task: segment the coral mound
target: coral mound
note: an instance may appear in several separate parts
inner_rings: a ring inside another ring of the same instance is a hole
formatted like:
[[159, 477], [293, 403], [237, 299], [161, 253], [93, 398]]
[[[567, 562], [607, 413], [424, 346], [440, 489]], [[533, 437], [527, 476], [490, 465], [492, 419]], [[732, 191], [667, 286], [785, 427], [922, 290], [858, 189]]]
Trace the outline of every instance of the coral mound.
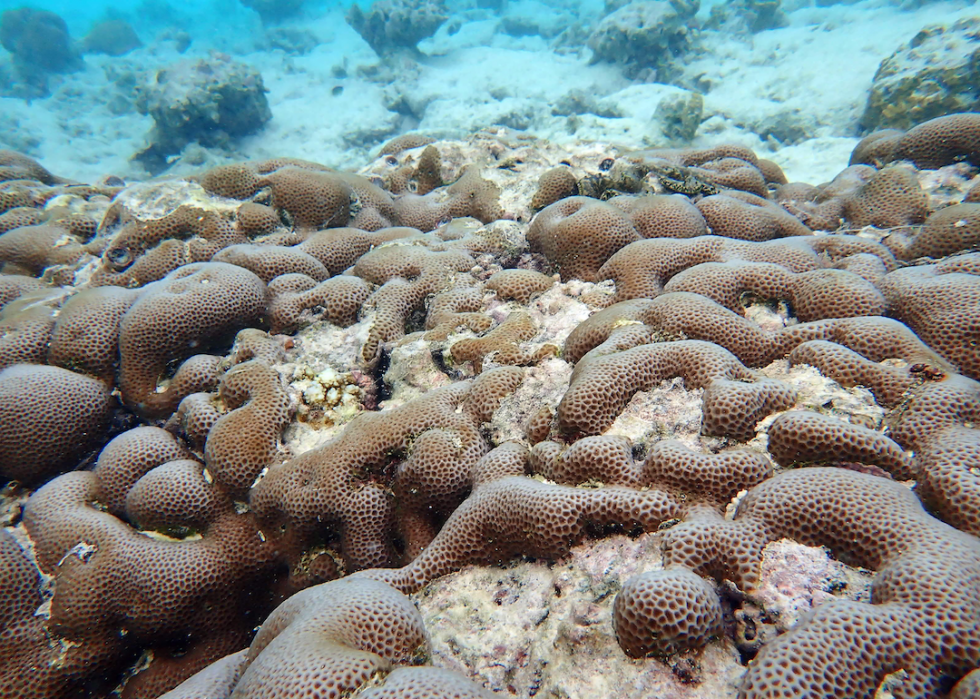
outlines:
[[[0, 478], [18, 481], [29, 486], [40, 484], [62, 471], [75, 467], [81, 458], [104, 440], [103, 434], [108, 425], [112, 402], [108, 387], [100, 381], [56, 367], [19, 364], [9, 367], [0, 372]], [[58, 413], [51, 408], [56, 404], [62, 406]]]
[[43, 97], [48, 95], [47, 79], [49, 74], [76, 70], [82, 65], [72, 41], [65, 20], [53, 12], [25, 7], [15, 9], [7, 9], [0, 16], [0, 44], [12, 55], [14, 67], [20, 83], [14, 93], [27, 98]]
[[107, 54], [113, 56], [122, 56], [142, 46], [139, 37], [131, 25], [123, 19], [113, 19], [96, 23], [82, 41], [83, 49], [88, 52]]
[[136, 103], [140, 113], [153, 117], [154, 127], [148, 138], [149, 145], [133, 157], [144, 165], [151, 174], [158, 174], [168, 166], [168, 156], [179, 154], [188, 143], [195, 141], [204, 146], [226, 147], [236, 139], [255, 133], [272, 118], [261, 76], [257, 71], [224, 55], [217, 55], [207, 60], [182, 61], [156, 72], [151, 82], [140, 87]]
[[722, 626], [722, 615], [720, 602], [712, 586], [699, 575], [683, 568], [661, 571], [654, 571], [632, 578], [625, 583], [616, 600], [613, 621], [618, 641], [626, 653], [632, 657], [642, 657], [649, 654], [665, 656], [684, 650], [703, 647], [713, 635], [720, 633]]

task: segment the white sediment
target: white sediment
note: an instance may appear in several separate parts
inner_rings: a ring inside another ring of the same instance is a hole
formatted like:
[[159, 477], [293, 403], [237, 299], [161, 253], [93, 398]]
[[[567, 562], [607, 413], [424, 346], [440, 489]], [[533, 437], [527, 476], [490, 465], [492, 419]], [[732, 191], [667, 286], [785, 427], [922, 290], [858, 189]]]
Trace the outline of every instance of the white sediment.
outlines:
[[[229, 19], [208, 35], [195, 13], [189, 30], [195, 40], [185, 54], [177, 53], [173, 40], [154, 39], [149, 17], [137, 24], [147, 46], [120, 58], [86, 55], [84, 71], [51, 78], [52, 96], [30, 102], [15, 98], [0, 98], [0, 146], [28, 153], [62, 176], [91, 181], [106, 174], [138, 179], [147, 175], [129, 158], [142, 147], [153, 120], [124, 107], [135, 86], [161, 67], [183, 58], [204, 58], [217, 48], [261, 70], [274, 118], [262, 132], [243, 141], [233, 153], [214, 153], [190, 146], [177, 162], [175, 172], [185, 172], [228, 160], [282, 156], [304, 157], [337, 167], [356, 169], [366, 164], [381, 142], [408, 129], [421, 129], [442, 137], [458, 138], [499, 123], [558, 143], [604, 141], [634, 148], [665, 144], [652, 113], [661, 97], [678, 89], [654, 84], [631, 85], [615, 64], [589, 65], [590, 51], [555, 51], [539, 36], [514, 37], [503, 33], [491, 19], [466, 20], [451, 33], [445, 28], [419, 45], [424, 55], [416, 64], [392, 73], [344, 20], [340, 6], [325, 8], [319, 17], [283, 26], [312, 33], [321, 43], [306, 55], [289, 55], [278, 49], [254, 50], [262, 31], [257, 18], [236, 3], [223, 3], [221, 13]], [[686, 60], [685, 78], [698, 78], [705, 95], [705, 118], [693, 142], [699, 146], [731, 141], [747, 145], [781, 165], [791, 180], [817, 183], [828, 180], [844, 166], [857, 138], [858, 121], [878, 64], [927, 24], [948, 23], [976, 12], [968, 2], [938, 2], [903, 10], [880, 0], [867, 0], [853, 4], [801, 8], [788, 12], [789, 26], [740, 38], [716, 31], [705, 33], [706, 52]], [[583, 94], [623, 116], [552, 115], [552, 106], [573, 91]], [[775, 119], [799, 125], [809, 137], [792, 145], [761, 137]], [[561, 12], [536, 1], [512, 2], [510, 14], [547, 13], [541, 23], [562, 21]], [[75, 16], [69, 24], [76, 37], [86, 30]], [[582, 4], [587, 16], [600, 11], [595, 1]]]

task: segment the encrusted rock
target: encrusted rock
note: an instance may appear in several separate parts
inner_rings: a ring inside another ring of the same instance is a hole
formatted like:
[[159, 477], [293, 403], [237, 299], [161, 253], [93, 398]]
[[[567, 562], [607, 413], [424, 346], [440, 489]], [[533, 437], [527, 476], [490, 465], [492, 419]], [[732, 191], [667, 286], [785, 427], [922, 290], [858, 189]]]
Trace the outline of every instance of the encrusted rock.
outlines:
[[861, 124], [866, 131], [889, 128], [907, 129], [926, 120], [952, 113], [980, 110], [980, 99], [975, 88], [980, 81], [980, 17], [961, 18], [951, 26], [929, 25], [882, 62], [875, 76]]
[[153, 117], [155, 124], [148, 138], [149, 145], [133, 157], [155, 175], [167, 168], [169, 157], [179, 154], [185, 146], [195, 141], [206, 147], [227, 147], [237, 139], [255, 133], [272, 118], [261, 76], [258, 71], [223, 54], [216, 54], [210, 59], [180, 61], [156, 72], [147, 84], [139, 88], [137, 107], [141, 113]]
[[623, 64], [628, 74], [637, 75], [647, 72], [659, 82], [668, 82], [675, 63], [691, 45], [691, 32], [688, 25], [696, 9], [679, 2], [673, 3], [662, 0], [634, 0], [605, 17], [599, 24], [588, 40], [588, 45], [593, 51], [592, 63], [605, 61]]

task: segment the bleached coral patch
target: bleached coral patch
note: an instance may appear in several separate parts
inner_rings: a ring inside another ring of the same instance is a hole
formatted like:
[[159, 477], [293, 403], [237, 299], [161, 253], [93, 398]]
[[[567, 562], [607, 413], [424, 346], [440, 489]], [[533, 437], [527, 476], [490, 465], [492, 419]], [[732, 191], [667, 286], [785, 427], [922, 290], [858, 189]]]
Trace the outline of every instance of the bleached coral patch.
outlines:
[[620, 535], [574, 547], [567, 558], [552, 565], [542, 562], [519, 563], [500, 568], [472, 566], [434, 581], [414, 596], [432, 640], [433, 664], [465, 674], [498, 693], [521, 697], [616, 697], [628, 699], [653, 696], [669, 699], [734, 699], [737, 683], [744, 671], [733, 644], [728, 640], [711, 643], [701, 652], [679, 654], [666, 662], [656, 659], [630, 660], [613, 641], [612, 605], [624, 581], [635, 574], [662, 569], [659, 534], [646, 534], [634, 539]]

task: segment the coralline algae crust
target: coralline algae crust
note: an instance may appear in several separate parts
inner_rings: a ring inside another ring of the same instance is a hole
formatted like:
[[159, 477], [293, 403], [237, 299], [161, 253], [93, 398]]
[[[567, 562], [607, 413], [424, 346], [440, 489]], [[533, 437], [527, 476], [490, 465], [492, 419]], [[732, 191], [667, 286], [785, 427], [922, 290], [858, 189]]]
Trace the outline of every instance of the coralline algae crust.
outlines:
[[611, 622], [612, 603], [624, 580], [636, 574], [662, 568], [658, 534], [646, 534], [634, 539], [619, 535], [573, 548], [567, 557], [552, 564], [540, 562], [511, 563], [501, 568], [471, 566], [436, 581], [414, 595], [432, 639], [434, 663], [476, 677], [494, 692], [520, 696], [621, 696], [633, 699], [652, 695], [673, 699], [734, 699], [742, 672], [734, 646], [727, 641], [710, 644], [703, 652], [678, 655], [666, 663], [657, 659], [631, 660], [609, 645], [614, 635]]

